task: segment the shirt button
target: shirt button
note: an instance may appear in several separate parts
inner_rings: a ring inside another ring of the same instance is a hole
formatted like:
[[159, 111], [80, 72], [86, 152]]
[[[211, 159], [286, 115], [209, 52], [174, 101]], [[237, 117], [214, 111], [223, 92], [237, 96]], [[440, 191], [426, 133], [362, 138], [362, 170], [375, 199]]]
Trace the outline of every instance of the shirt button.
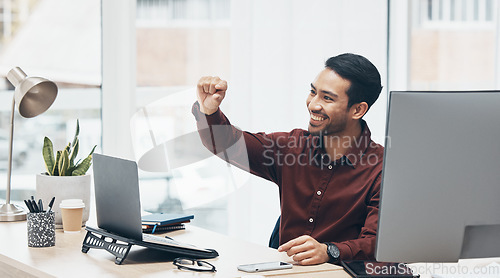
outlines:
[[321, 195], [321, 191], [317, 191], [317, 195]]
[[332, 165], [329, 165], [328, 168], [329, 169], [331, 170], [333, 168]]
[[310, 218], [309, 221], [311, 223], [314, 221], [313, 218]]

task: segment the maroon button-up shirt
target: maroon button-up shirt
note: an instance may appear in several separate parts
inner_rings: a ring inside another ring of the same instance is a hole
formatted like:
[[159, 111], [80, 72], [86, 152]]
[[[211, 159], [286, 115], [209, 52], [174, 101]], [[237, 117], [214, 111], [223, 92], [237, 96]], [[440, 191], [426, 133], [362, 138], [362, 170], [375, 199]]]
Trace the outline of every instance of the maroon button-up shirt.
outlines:
[[363, 132], [359, 138], [351, 140], [348, 152], [340, 159], [333, 162], [323, 148], [326, 143], [322, 138], [309, 134], [306, 130], [296, 129], [289, 132], [263, 133], [251, 133], [242, 131], [234, 127], [220, 110], [208, 116], [200, 112], [198, 103], [194, 103], [193, 112], [197, 120], [198, 130], [203, 143], [208, 149], [222, 158], [243, 169], [278, 184], [281, 207], [280, 244], [303, 235], [309, 235], [320, 242], [332, 242], [338, 246], [342, 260], [354, 259], [373, 260], [374, 256], [379, 206], [381, 177], [383, 157], [383, 147], [372, 141], [369, 129], [364, 121], [362, 121]]

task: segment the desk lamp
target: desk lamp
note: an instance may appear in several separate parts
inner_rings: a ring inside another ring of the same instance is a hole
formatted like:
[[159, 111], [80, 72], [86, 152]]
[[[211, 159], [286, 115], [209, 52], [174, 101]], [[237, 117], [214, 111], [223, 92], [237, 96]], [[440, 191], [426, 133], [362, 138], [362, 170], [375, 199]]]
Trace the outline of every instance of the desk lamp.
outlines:
[[57, 86], [53, 82], [41, 77], [28, 77], [19, 67], [15, 67], [8, 72], [7, 77], [9, 81], [15, 88], [12, 104], [10, 123], [10, 130], [9, 153], [7, 179], [6, 204], [0, 205], [0, 221], [20, 221], [26, 219], [26, 212], [23, 208], [13, 204], [10, 204], [11, 182], [12, 155], [13, 145], [14, 119], [15, 103], [17, 103], [18, 110], [21, 116], [28, 118], [34, 117], [46, 111], [53, 103], [57, 95]]

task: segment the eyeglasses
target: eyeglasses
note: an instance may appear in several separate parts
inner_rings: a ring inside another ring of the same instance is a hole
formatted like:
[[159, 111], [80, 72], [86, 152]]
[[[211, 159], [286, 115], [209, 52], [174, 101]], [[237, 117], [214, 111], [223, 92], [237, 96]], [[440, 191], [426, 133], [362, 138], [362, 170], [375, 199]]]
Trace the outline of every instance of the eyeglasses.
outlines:
[[216, 270], [215, 266], [205, 261], [195, 259], [185, 258], [175, 258], [173, 262], [174, 265], [178, 267], [178, 269], [184, 269], [193, 271], [204, 272], [216, 272]]

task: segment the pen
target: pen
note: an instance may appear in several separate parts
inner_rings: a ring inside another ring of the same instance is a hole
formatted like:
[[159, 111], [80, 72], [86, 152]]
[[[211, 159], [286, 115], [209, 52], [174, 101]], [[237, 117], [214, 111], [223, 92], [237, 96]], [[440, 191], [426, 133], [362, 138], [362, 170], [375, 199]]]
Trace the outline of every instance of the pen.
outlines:
[[51, 200], [48, 206], [49, 206], [49, 208], [48, 212], [50, 212], [52, 208], [55, 198], [55, 195]]
[[40, 211], [36, 203], [36, 202], [37, 201], [31, 200], [34, 211], [36, 213], [40, 212]]
[[36, 203], [33, 195], [31, 195], [31, 200], [28, 200], [28, 203], [29, 201], [33, 210], [33, 213], [37, 213], [38, 212], [38, 208], [36, 207]]
[[35, 212], [30, 199], [28, 199], [27, 202], [28, 207], [30, 211], [30, 212], [34, 213]]
[[30, 200], [24, 200], [25, 203], [28, 209], [31, 213], [33, 213], [33, 209], [30, 202], [28, 201]]
[[42, 199], [39, 199], [38, 203], [38, 207], [40, 211], [40, 212], [44, 212], [43, 208], [43, 204]]

